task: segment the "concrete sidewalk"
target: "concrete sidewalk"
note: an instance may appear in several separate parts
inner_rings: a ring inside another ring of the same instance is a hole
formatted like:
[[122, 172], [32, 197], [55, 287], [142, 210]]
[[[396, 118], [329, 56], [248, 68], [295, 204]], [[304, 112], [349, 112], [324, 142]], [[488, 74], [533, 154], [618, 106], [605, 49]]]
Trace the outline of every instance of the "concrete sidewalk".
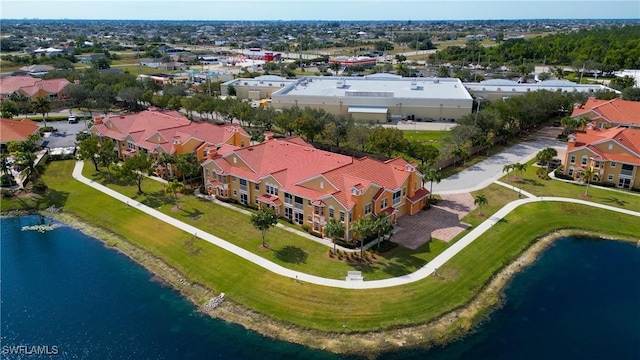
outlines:
[[461, 239], [416, 272], [398, 277], [381, 280], [367, 281], [350, 281], [324, 278], [288, 269], [281, 266], [217, 237], [169, 216], [84, 177], [82, 173], [84, 162], [78, 161], [73, 171], [73, 178], [102, 192], [145, 213], [219, 247], [235, 254], [271, 272], [297, 280], [318, 285], [348, 289], [368, 289], [383, 288], [404, 285], [421, 280], [434, 273], [435, 270], [443, 265], [478, 237], [491, 229], [493, 225], [516, 208], [522, 205], [539, 201], [555, 201], [576, 203], [618, 212], [634, 216], [640, 217], [640, 212], [632, 211], [576, 199], [551, 197], [519, 199], [508, 204], [482, 223]]

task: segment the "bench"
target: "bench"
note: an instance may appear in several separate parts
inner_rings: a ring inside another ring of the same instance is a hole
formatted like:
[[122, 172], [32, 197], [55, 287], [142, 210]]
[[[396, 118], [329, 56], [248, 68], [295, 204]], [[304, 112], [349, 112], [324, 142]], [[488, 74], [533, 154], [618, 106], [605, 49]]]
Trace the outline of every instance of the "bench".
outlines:
[[346, 277], [346, 281], [363, 281], [364, 279], [362, 275], [361, 271], [348, 271], [348, 273]]

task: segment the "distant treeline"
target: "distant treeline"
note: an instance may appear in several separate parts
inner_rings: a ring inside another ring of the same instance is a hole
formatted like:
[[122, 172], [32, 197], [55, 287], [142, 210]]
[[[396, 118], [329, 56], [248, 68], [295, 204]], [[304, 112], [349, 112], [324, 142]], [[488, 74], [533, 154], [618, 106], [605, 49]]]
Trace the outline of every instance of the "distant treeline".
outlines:
[[485, 47], [474, 41], [470, 42], [465, 47], [451, 46], [432, 55], [432, 59], [443, 61], [465, 61], [476, 63], [479, 58], [481, 63], [489, 62], [496, 63], [521, 63], [525, 62], [544, 63], [550, 65], [569, 65], [578, 62], [589, 62], [595, 65], [593, 69], [609, 73], [623, 68], [632, 69], [640, 67], [640, 26], [615, 27], [604, 29], [582, 30], [576, 32], [562, 33], [528, 39], [509, 39], [494, 47]]

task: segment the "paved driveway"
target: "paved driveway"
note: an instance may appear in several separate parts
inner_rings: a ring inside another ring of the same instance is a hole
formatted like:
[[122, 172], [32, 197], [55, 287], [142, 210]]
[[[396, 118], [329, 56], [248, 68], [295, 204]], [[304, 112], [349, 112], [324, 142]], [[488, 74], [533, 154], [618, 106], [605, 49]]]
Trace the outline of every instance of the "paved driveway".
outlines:
[[523, 163], [528, 161], [534, 157], [542, 149], [548, 147], [565, 148], [567, 144], [551, 139], [543, 138], [520, 143], [513, 146], [480, 162], [457, 174], [442, 180], [440, 184], [433, 184], [433, 190], [434, 194], [450, 194], [464, 192], [469, 192], [479, 190], [487, 186], [504, 175], [503, 170], [504, 165], [516, 163], [518, 162]]
[[457, 194], [443, 195], [441, 200], [437, 205], [426, 211], [422, 211], [412, 216], [404, 216], [399, 219], [396, 229], [397, 231], [393, 236], [393, 241], [403, 246], [414, 250], [428, 241], [431, 237], [448, 242], [464, 230], [470, 226], [459, 221], [470, 212], [475, 209], [474, 200], [470, 194], [466, 193]]

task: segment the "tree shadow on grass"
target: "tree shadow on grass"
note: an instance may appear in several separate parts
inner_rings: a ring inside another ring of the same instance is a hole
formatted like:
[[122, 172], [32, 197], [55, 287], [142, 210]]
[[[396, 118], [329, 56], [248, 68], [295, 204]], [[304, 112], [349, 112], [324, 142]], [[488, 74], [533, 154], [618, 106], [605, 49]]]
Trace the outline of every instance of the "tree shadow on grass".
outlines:
[[276, 258], [282, 261], [290, 263], [301, 264], [305, 263], [308, 257], [308, 253], [304, 251], [299, 247], [293, 246], [288, 245], [281, 249], [275, 251]]
[[157, 208], [165, 204], [174, 202], [174, 201], [163, 192], [155, 192], [153, 193], [146, 193], [134, 196], [133, 199], [136, 200], [141, 197], [144, 198], [140, 201], [151, 208]]
[[626, 207], [626, 206], [628, 203], [628, 201], [622, 200], [616, 197], [606, 197], [602, 198], [602, 200], [603, 202], [613, 204], [620, 207]]
[[183, 213], [182, 217], [187, 217], [192, 220], [198, 220], [204, 213], [198, 209], [194, 208], [192, 209], [194, 210], [190, 211], [185, 209], [181, 209], [181, 210]]

